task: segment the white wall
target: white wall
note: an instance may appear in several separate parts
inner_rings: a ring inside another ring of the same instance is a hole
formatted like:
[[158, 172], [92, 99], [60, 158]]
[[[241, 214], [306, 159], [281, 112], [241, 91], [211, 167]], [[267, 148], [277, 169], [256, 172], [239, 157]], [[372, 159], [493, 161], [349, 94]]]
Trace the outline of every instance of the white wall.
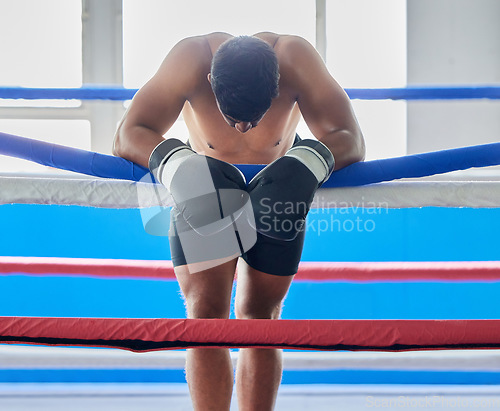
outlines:
[[[461, 85], [500, 84], [500, 0], [407, 0], [407, 51], [408, 85]], [[407, 145], [408, 153], [414, 153], [500, 141], [500, 100], [468, 100], [464, 101], [425, 101], [408, 103], [408, 140]]]
[[[500, 84], [500, 0], [338, 0], [326, 0], [327, 66], [343, 87], [396, 87], [421, 84]], [[2, 70], [2, 85], [77, 87], [83, 82], [122, 83], [121, 67], [110, 77], [101, 75], [104, 59], [109, 69], [116, 69], [120, 57], [107, 52], [117, 48], [112, 44], [122, 21], [109, 5], [120, 1], [83, 0], [100, 17], [104, 16], [99, 7], [107, 10], [107, 20], [114, 26], [90, 24], [88, 9], [83, 17], [87, 31], [94, 27], [98, 42], [83, 41], [85, 62], [98, 61], [99, 73], [94, 72], [85, 63], [82, 77], [81, 0], [44, 0], [42, 7], [37, 0], [0, 0], [0, 48], [6, 62]], [[216, 30], [225, 30], [237, 34], [268, 30], [302, 35], [314, 44], [315, 32], [315, 0], [256, 0], [250, 8], [245, 0], [216, 0], [205, 3], [195, 0], [181, 2], [160, 0], [123, 0], [124, 83], [126, 87], [139, 87], [152, 75], [171, 46], [184, 36]], [[353, 100], [353, 104], [367, 141], [367, 159], [390, 157], [412, 153], [498, 141], [500, 134], [500, 101], [455, 101], [433, 102], [375, 101]], [[0, 130], [12, 133], [109, 153], [114, 129], [123, 109], [121, 103], [93, 102], [0, 100]], [[0, 171], [18, 169], [1, 158]], [[181, 121], [171, 133], [180, 134], [186, 131]], [[190, 10], [202, 3], [204, 9], [194, 17]], [[299, 133], [308, 133], [306, 126], [302, 123]], [[98, 41], [105, 36], [110, 42]], [[105, 57], [99, 56], [99, 45]], [[113, 114], [107, 111], [113, 104]]]
[[[331, 73], [344, 88], [404, 87], [406, 83], [406, 2], [399, 0], [326, 0], [327, 65]], [[406, 155], [406, 102], [385, 100], [374, 101], [352, 100], [352, 104], [366, 140], [368, 160]]]

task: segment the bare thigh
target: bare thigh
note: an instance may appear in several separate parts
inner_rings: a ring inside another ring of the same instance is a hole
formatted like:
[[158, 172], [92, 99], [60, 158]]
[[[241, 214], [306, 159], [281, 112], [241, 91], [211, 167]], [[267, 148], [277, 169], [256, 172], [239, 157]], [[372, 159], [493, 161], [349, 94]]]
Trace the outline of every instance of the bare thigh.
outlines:
[[186, 266], [177, 266], [174, 270], [185, 300], [188, 318], [228, 318], [230, 313], [232, 287], [236, 268], [237, 259], [235, 259], [211, 268], [193, 273], [190, 273]]
[[276, 319], [280, 317], [282, 303], [288, 291], [294, 276], [280, 276], [264, 273], [249, 266], [244, 260], [240, 260], [238, 266], [237, 287], [236, 291], [235, 308], [237, 318]]

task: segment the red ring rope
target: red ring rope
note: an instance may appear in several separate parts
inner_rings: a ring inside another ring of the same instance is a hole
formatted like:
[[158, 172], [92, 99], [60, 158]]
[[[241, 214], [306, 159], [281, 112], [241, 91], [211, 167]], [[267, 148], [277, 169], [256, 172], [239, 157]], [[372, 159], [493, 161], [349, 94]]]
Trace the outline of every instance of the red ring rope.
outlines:
[[80, 275], [106, 277], [159, 278], [175, 278], [172, 262], [167, 260], [163, 261], [106, 259], [74, 258], [42, 257], [0, 257], [0, 274], [30, 274], [53, 275]]
[[[445, 349], [500, 348], [500, 320], [268, 320], [172, 319], [123, 319], [0, 317], [0, 343], [21, 343], [53, 345], [99, 346], [120, 348], [135, 351], [205, 347], [250, 347], [333, 350], [380, 350], [387, 351]], [[500, 262], [388, 262], [384, 263], [302, 263], [297, 279], [311, 280], [382, 281], [441, 280], [454, 281], [458, 280], [493, 281], [500, 279]], [[92, 275], [108, 277], [138, 277], [173, 278], [173, 268], [170, 261], [109, 260], [69, 258], [21, 257], [0, 257], [0, 274], [35, 274]]]
[[[302, 262], [295, 280], [322, 281], [356, 281], [360, 282], [379, 281], [419, 281], [432, 280], [455, 281], [500, 281], [500, 261], [480, 261], [478, 262], [361, 262], [357, 263], [349, 262]], [[0, 274], [70, 275], [83, 275], [90, 276], [113, 277], [152, 278], [170, 279], [175, 278], [172, 261], [124, 260], [73, 258], [32, 257], [0, 257]]]
[[11, 343], [75, 346], [94, 346], [118, 348], [139, 352], [145, 351], [208, 347], [219, 347], [234, 348], [238, 347], [331, 350], [371, 350], [386, 351], [500, 348], [500, 320], [263, 320], [213, 319], [133, 319], [0, 317], [0, 343]]

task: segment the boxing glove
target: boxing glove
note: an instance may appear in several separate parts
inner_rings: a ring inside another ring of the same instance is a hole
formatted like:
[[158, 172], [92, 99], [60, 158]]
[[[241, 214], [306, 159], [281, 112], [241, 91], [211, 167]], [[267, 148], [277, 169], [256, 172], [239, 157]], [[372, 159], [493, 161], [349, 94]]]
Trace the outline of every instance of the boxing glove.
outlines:
[[247, 189], [250, 195], [255, 218], [255, 229], [261, 234], [278, 240], [291, 241], [304, 229], [306, 216], [309, 211], [315, 192], [329, 177], [333, 171], [335, 162], [332, 153], [323, 143], [315, 140], [302, 140], [286, 152], [284, 156], [279, 158], [268, 165], [257, 174], [249, 183]]
[[198, 154], [180, 140], [176, 139], [167, 139], [159, 144], [152, 152], [149, 159], [149, 168], [156, 180], [164, 185], [170, 193], [177, 209], [185, 220], [199, 235], [210, 235], [216, 233], [230, 226], [242, 213], [245, 205], [249, 200], [246, 190], [246, 181], [241, 171], [232, 164], [210, 157]]

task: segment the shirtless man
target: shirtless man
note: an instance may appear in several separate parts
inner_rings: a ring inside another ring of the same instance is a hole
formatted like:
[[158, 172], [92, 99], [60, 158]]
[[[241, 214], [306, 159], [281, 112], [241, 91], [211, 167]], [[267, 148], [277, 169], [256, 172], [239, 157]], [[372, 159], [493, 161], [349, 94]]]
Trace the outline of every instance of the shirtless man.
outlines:
[[[254, 188], [258, 190], [265, 186], [264, 181], [276, 181], [264, 195], [281, 196], [280, 192], [303, 195], [297, 179], [315, 180], [305, 197], [311, 196], [331, 172], [320, 167], [339, 169], [364, 158], [364, 140], [346, 93], [331, 76], [320, 56], [308, 42], [299, 37], [265, 32], [249, 37], [234, 37], [223, 32], [181, 40], [169, 53], [153, 78], [138, 91], [118, 128], [114, 144], [114, 154], [150, 168], [158, 179], [169, 188], [172, 183], [168, 168], [174, 168], [169, 160], [174, 152], [197, 154], [188, 158], [210, 158], [210, 170], [223, 169], [226, 187], [246, 187], [231, 164], [268, 164], [269, 172]], [[192, 275], [174, 233], [170, 239], [175, 272], [185, 299], [188, 318], [229, 318], [231, 293], [237, 262], [238, 272], [235, 311], [237, 319], [279, 319], [282, 302], [296, 273], [303, 245], [303, 229], [288, 238], [282, 237], [280, 232], [265, 233], [257, 228], [257, 244], [250, 250]], [[186, 373], [194, 408], [198, 410], [229, 410], [233, 386], [233, 371], [228, 349], [192, 349], [187, 352]], [[273, 410], [282, 372], [281, 351], [273, 349], [248, 349], [240, 349], [236, 373], [236, 386], [240, 410]], [[176, 139], [165, 140], [163, 136], [176, 120], [181, 112], [189, 131], [189, 148]], [[301, 115], [317, 140], [300, 140], [295, 131]], [[290, 155], [292, 146], [299, 149]], [[186, 217], [182, 212], [174, 218]]]

